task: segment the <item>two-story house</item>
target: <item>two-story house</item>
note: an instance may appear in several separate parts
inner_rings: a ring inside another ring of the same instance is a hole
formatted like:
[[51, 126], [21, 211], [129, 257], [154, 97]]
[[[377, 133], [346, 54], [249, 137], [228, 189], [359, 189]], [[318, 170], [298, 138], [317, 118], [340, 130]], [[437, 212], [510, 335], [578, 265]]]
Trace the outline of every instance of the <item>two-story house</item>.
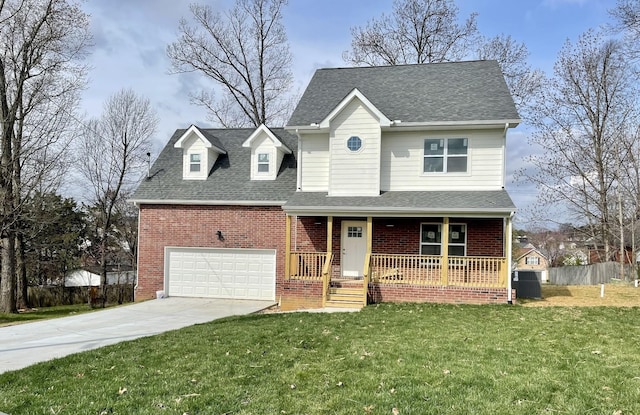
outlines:
[[168, 295], [277, 300], [285, 309], [357, 305], [385, 301], [423, 301], [473, 303], [506, 303], [514, 300], [508, 275], [511, 265], [511, 219], [516, 208], [505, 190], [506, 135], [520, 120], [498, 64], [494, 61], [463, 62], [379, 67], [319, 69], [311, 80], [285, 128], [205, 129], [194, 127], [176, 131], [152, 167], [149, 178], [142, 182], [133, 198], [140, 209], [140, 236], [137, 299], [152, 298], [158, 290]]

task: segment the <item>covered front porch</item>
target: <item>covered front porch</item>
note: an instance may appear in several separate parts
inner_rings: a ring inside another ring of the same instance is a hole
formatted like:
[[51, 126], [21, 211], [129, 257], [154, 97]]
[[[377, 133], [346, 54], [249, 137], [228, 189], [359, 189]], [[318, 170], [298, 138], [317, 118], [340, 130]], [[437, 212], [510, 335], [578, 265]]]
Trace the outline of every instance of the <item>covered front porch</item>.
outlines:
[[323, 307], [361, 307], [371, 302], [392, 301], [423, 301], [469, 303], [504, 302], [512, 301], [509, 278], [511, 243], [511, 215], [493, 216], [374, 216], [286, 215], [286, 250], [285, 279], [293, 286], [306, 287], [305, 294], [319, 297], [316, 304]]

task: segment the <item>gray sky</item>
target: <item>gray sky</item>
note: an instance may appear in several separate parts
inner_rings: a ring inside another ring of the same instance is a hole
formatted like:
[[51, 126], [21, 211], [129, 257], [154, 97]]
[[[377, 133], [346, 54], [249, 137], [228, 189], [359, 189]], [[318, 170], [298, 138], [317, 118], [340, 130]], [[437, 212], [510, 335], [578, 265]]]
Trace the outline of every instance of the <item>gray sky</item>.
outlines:
[[[86, 0], [85, 9], [90, 15], [95, 46], [89, 60], [92, 67], [89, 87], [83, 95], [83, 109], [88, 116], [99, 116], [103, 102], [112, 94], [123, 88], [131, 88], [138, 94], [149, 98], [158, 113], [160, 120], [152, 151], [156, 156], [176, 128], [185, 128], [192, 124], [204, 127], [212, 127], [203, 109], [190, 104], [188, 94], [203, 87], [210, 88], [197, 74], [170, 75], [166, 46], [176, 39], [178, 22], [181, 17], [189, 17], [189, 1], [177, 0]], [[550, 74], [558, 52], [567, 39], [574, 41], [588, 28], [595, 28], [609, 21], [607, 10], [615, 5], [615, 0], [456, 0], [461, 16], [465, 17], [475, 11], [480, 32], [488, 37], [503, 33], [525, 43], [531, 53], [530, 60], [531, 65]], [[364, 25], [370, 19], [391, 11], [392, 0], [289, 0], [289, 5], [285, 11], [284, 20], [294, 59], [293, 66], [296, 87], [301, 93], [315, 70], [322, 67], [346, 66], [341, 53], [350, 48], [350, 30], [352, 26]], [[511, 178], [514, 171], [522, 165], [522, 158], [536, 150], [529, 146], [526, 139], [526, 126], [521, 126], [508, 134], [507, 147], [508, 158], [507, 167], [508, 179], [507, 188], [521, 212], [519, 216], [522, 221], [536, 197], [535, 189], [529, 184], [514, 184]], [[231, 0], [207, 0], [214, 7], [228, 8]]]

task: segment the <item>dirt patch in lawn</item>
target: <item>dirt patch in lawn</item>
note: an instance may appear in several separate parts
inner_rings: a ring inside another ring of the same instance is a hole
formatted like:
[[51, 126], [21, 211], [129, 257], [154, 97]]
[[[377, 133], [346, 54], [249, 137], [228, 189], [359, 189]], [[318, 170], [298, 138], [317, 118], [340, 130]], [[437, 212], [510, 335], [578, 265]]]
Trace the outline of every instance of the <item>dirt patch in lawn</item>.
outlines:
[[601, 285], [587, 286], [568, 286], [546, 285], [542, 285], [542, 299], [538, 300], [532, 299], [517, 299], [518, 303], [526, 307], [563, 306], [610, 306], [629, 307], [640, 306], [640, 289], [631, 284], [617, 283], [619, 284], [605, 284], [604, 297], [601, 297]]

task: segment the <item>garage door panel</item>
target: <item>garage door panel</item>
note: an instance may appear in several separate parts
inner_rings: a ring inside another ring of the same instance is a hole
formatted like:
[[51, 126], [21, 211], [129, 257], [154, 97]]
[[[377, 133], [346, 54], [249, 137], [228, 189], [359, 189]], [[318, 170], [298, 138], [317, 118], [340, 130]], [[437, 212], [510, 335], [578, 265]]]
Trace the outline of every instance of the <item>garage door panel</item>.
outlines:
[[165, 290], [169, 296], [186, 296], [220, 298], [275, 300], [275, 250], [234, 249], [198, 248], [167, 248], [166, 250], [166, 265], [167, 273], [166, 277]]

